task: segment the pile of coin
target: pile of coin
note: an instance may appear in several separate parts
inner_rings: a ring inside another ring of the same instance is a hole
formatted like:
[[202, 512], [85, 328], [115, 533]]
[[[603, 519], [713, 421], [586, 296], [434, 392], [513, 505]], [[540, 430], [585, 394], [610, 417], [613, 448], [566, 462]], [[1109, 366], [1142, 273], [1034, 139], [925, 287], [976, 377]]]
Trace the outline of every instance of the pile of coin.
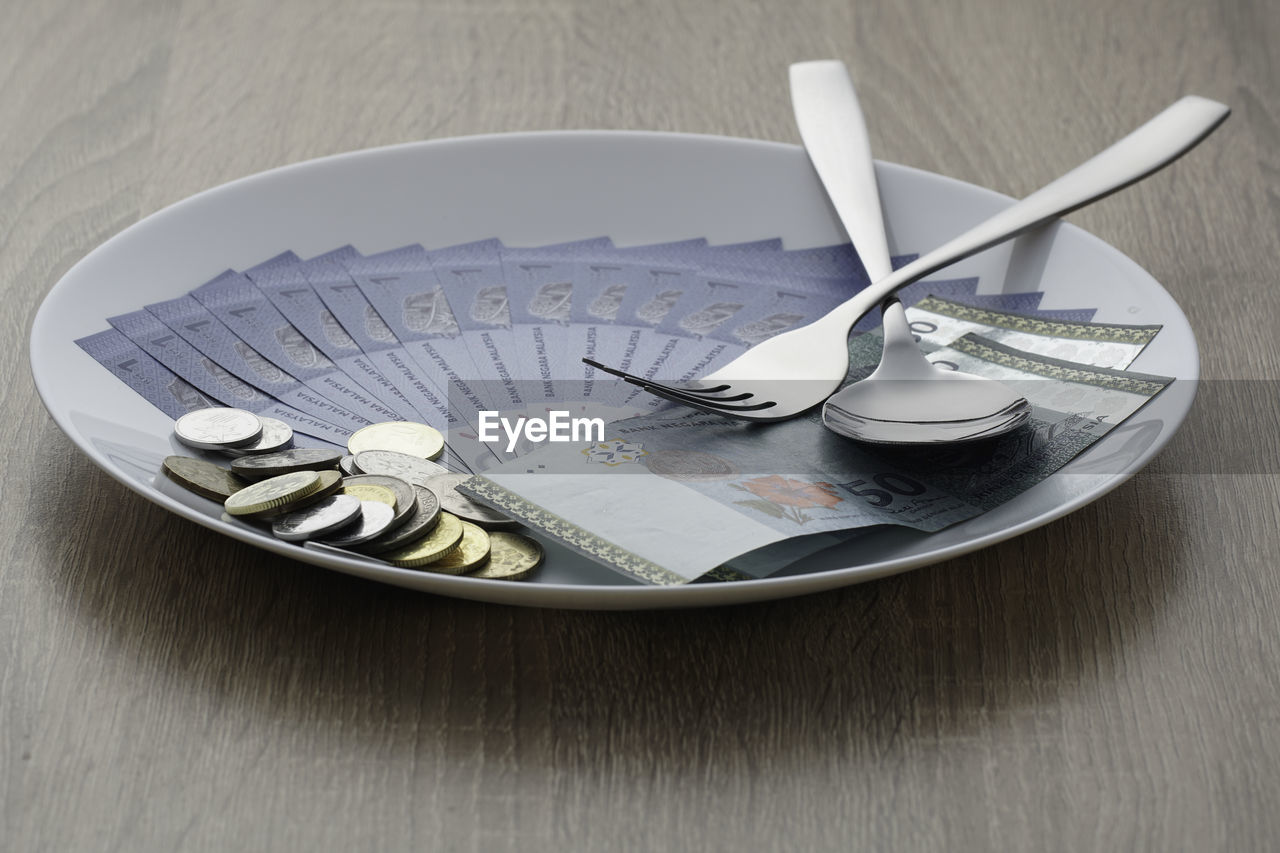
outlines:
[[516, 580], [529, 576], [542, 562], [543, 550], [534, 539], [509, 531], [519, 523], [469, 499], [455, 488], [470, 476], [452, 472], [435, 462], [445, 448], [443, 434], [426, 424], [391, 422], [367, 426], [350, 436], [346, 455], [334, 448], [292, 448], [292, 432], [286, 424], [239, 409], [209, 408], [189, 413], [175, 422], [175, 437], [188, 446], [233, 456], [228, 468], [202, 458], [174, 455], [163, 460], [165, 475], [198, 495], [222, 502], [226, 514], [241, 520], [264, 523], [281, 540], [358, 554], [399, 567], [493, 579]]

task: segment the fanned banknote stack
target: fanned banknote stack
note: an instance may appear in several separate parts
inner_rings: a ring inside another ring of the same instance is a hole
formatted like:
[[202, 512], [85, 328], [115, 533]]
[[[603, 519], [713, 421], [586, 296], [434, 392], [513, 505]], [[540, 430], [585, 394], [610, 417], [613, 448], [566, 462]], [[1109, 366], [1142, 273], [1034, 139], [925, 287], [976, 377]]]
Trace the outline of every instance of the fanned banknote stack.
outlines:
[[[429, 424], [447, 435], [446, 466], [475, 475], [460, 489], [544, 535], [644, 583], [761, 577], [862, 529], [889, 523], [929, 533], [984, 512], [1047, 478], [1173, 381], [1127, 370], [1159, 327], [1093, 323], [1093, 309], [1041, 309], [1039, 292], [979, 293], [977, 278], [923, 281], [900, 291], [909, 319], [930, 359], [1010, 384], [1034, 405], [1030, 424], [1004, 437], [949, 448], [889, 449], [859, 444], [824, 428], [818, 411], [779, 424], [747, 424], [674, 406], [583, 364], [584, 357], [659, 381], [688, 380], [707, 374], [768, 337], [816, 320], [868, 283], [851, 245], [789, 250], [778, 240], [713, 246], [702, 240], [623, 248], [603, 238], [539, 247], [509, 247], [494, 239], [429, 250], [416, 245], [365, 256], [349, 245], [308, 260], [286, 252], [245, 271], [230, 270], [183, 296], [107, 319], [109, 328], [76, 342], [94, 359], [172, 418], [209, 405], [234, 406], [289, 423], [299, 445], [344, 445], [353, 431], [372, 423], [401, 419]], [[868, 317], [851, 336], [851, 382], [872, 372], [881, 352], [877, 317]]]

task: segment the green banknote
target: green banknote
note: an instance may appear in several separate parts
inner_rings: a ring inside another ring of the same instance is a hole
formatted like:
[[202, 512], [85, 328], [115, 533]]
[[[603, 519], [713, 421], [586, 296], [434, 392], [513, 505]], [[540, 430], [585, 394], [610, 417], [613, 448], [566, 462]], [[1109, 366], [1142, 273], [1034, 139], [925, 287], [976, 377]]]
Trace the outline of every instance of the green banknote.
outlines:
[[[923, 351], [928, 355], [968, 334], [975, 334], [1013, 348], [1057, 359], [1098, 367], [1126, 369], [1159, 332], [1160, 325], [1133, 325], [1061, 320], [1043, 316], [1006, 312], [963, 304], [933, 294], [906, 308], [907, 320]], [[863, 378], [878, 366], [883, 342], [880, 329], [850, 339], [851, 361], [850, 380]]]
[[967, 334], [932, 353], [967, 372], [998, 378], [1033, 403], [1031, 423], [1000, 438], [946, 447], [887, 449], [857, 443], [823, 428], [819, 412], [775, 424], [746, 423], [677, 407], [610, 424], [604, 442], [551, 444], [466, 482], [460, 490], [618, 571], [649, 583], [685, 584], [749, 552], [816, 534], [834, 534], [886, 524], [932, 532], [978, 515], [1023, 492], [1066, 464], [1160, 392], [1172, 379], [1065, 361], [1018, 349], [984, 336]]

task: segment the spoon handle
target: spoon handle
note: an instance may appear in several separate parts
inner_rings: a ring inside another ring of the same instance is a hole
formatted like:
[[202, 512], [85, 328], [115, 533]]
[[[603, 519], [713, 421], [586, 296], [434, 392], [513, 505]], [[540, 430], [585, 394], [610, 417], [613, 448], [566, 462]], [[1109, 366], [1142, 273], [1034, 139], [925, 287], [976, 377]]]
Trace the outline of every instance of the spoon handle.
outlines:
[[[838, 60], [820, 60], [792, 64], [789, 69], [791, 96], [797, 125], [810, 160], [871, 282], [879, 281], [893, 271], [869, 136], [852, 80], [844, 63]], [[903, 307], [896, 299], [889, 299], [881, 308], [882, 357], [874, 376], [903, 378], [929, 376], [935, 369], [922, 354]]]
[[1180, 157], [1205, 138], [1230, 115], [1228, 106], [1199, 96], [1186, 96], [1116, 143], [1079, 166], [952, 240], [870, 285], [824, 318], [849, 327], [899, 288], [958, 261], [1108, 195], [1147, 176]]
[[871, 281], [878, 281], [893, 272], [867, 129], [846, 65], [838, 60], [819, 60], [792, 64], [789, 69], [791, 97], [797, 125], [807, 153]]

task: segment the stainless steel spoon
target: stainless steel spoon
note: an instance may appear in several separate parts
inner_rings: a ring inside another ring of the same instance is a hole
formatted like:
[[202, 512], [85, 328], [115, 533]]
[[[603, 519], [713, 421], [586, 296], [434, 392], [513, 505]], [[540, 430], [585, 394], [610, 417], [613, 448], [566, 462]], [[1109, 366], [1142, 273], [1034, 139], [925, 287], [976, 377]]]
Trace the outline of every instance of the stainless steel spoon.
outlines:
[[[897, 290], [959, 260], [1024, 233], [1142, 179], [1186, 153], [1225, 120], [1231, 111], [1224, 105], [1198, 96], [1186, 96], [1115, 144], [1049, 184], [864, 289], [817, 321], [765, 340], [701, 380], [677, 385], [662, 384], [603, 367], [665, 399], [718, 414], [758, 422], [786, 420], [824, 402], [840, 385], [848, 372], [848, 332], [860, 317], [877, 308]], [[901, 409], [892, 420], [915, 424], [929, 423], [931, 417], [949, 424], [991, 416], [994, 410], [977, 405], [979, 395], [955, 394], [946, 412], [929, 412], [910, 394], [896, 395]]]
[[[918, 348], [901, 303], [893, 299], [882, 307], [883, 347], [880, 364], [870, 376], [843, 389], [827, 401], [823, 411], [825, 425], [837, 432], [859, 440], [880, 443], [911, 443], [966, 440], [996, 435], [1012, 430], [1028, 419], [1030, 407], [1026, 400], [998, 381], [933, 366]], [[881, 280], [893, 272], [866, 125], [848, 71], [841, 60], [820, 60], [793, 64], [790, 68], [790, 89], [796, 119], [808, 155], [872, 282]], [[903, 420], [903, 395], [915, 397], [923, 422], [960, 421], [960, 426], [948, 429], [895, 429]], [[960, 397], [969, 405], [956, 409], [955, 398]], [[986, 416], [970, 417], [974, 411], [985, 412]]]

